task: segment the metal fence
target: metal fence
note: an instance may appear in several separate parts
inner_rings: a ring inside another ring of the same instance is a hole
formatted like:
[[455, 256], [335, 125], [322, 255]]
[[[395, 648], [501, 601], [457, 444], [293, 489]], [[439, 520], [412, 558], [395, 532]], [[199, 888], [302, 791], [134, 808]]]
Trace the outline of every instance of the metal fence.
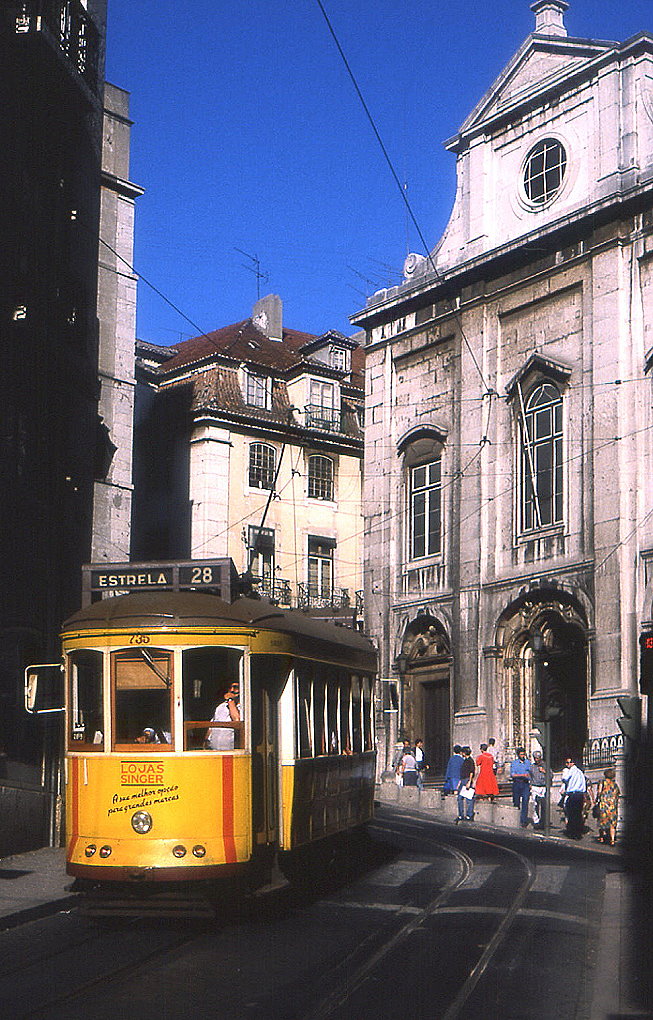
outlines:
[[588, 740], [583, 749], [583, 768], [590, 768], [611, 767], [614, 763], [614, 759], [617, 753], [624, 753], [624, 739], [623, 734], [614, 734], [609, 736], [599, 737]]

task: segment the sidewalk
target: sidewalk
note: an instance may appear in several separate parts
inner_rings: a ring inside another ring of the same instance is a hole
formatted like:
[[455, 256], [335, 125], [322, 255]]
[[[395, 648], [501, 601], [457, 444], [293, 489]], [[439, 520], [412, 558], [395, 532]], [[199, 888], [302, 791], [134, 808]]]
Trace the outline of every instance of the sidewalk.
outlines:
[[[581, 840], [571, 840], [563, 834], [565, 825], [557, 805], [553, 807], [549, 836], [545, 836], [542, 831], [533, 829], [531, 823], [525, 830], [520, 827], [518, 809], [514, 808], [509, 798], [501, 797], [492, 802], [484, 799], [477, 799], [474, 806], [475, 821], [460, 824], [464, 827], [514, 832], [533, 839], [548, 840], [620, 858], [620, 846], [611, 847], [597, 841], [596, 821], [590, 815], [586, 821], [587, 831]], [[376, 798], [379, 803], [427, 814], [430, 819], [455, 824], [457, 813], [457, 798], [453, 795], [443, 797], [439, 788], [427, 787], [421, 792], [415, 787], [398, 787], [395, 782], [386, 782], [377, 787]]]
[[16, 926], [25, 922], [71, 908], [78, 899], [70, 890], [73, 879], [65, 873], [65, 848], [45, 848], [0, 859], [0, 931]]

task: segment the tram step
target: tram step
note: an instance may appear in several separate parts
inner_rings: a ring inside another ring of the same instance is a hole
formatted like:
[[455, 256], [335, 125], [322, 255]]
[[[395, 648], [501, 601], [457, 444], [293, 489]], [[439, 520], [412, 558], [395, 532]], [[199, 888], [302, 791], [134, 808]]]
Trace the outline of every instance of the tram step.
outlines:
[[150, 896], [142, 898], [134, 897], [87, 896], [80, 904], [79, 912], [90, 917], [124, 917], [189, 918], [198, 919], [215, 917], [215, 909], [209, 901], [201, 898], [166, 896]]

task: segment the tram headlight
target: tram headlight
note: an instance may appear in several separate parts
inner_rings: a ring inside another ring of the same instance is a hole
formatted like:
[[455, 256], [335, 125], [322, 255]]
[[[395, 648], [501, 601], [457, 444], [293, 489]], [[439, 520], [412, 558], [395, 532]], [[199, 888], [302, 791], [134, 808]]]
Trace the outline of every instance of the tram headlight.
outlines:
[[173, 848], [172, 852], [175, 857], [180, 858], [184, 857], [186, 854], [186, 848], [182, 845], [177, 845]]
[[152, 827], [152, 817], [148, 812], [142, 811], [137, 811], [132, 815], [131, 822], [133, 830], [140, 834], [144, 834], [150, 831]]
[[111, 847], [107, 845], [100, 847], [99, 856], [102, 858], [107, 858], [111, 855], [112, 851]]
[[88, 844], [85, 849], [85, 856], [89, 857], [93, 856], [96, 852], [96, 845], [92, 844]]
[[206, 848], [201, 845], [195, 845], [192, 850], [192, 853], [198, 858], [203, 858], [206, 854]]

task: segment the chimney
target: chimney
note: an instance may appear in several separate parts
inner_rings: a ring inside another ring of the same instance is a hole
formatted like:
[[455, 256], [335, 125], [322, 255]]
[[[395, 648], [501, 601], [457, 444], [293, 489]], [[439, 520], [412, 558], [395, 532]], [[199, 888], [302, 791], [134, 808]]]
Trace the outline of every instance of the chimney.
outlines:
[[536, 21], [535, 28], [535, 33], [540, 35], [566, 37], [568, 33], [564, 23], [564, 15], [570, 4], [564, 0], [536, 0], [530, 8], [535, 14]]
[[252, 320], [257, 328], [270, 339], [281, 343], [283, 337], [282, 321], [283, 319], [281, 298], [275, 294], [270, 294], [258, 300], [253, 307]]

